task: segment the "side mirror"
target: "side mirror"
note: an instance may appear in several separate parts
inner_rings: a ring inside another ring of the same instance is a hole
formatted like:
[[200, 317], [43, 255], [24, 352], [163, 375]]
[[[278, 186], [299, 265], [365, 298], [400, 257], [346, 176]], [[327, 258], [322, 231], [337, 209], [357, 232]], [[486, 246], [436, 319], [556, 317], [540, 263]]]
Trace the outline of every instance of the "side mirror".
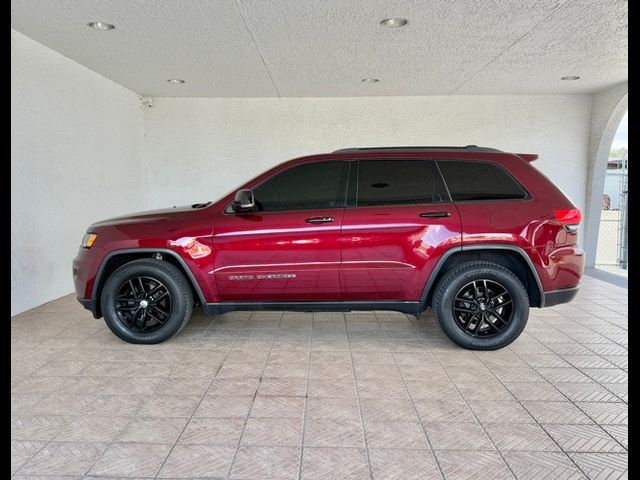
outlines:
[[249, 189], [242, 189], [236, 192], [234, 201], [231, 206], [235, 212], [245, 212], [252, 211], [255, 206], [255, 201], [253, 191]]

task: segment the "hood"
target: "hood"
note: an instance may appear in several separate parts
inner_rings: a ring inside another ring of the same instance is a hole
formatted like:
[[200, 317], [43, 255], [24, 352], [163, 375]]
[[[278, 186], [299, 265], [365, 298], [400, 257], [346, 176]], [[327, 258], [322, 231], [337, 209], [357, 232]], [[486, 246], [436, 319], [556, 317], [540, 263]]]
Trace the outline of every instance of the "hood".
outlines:
[[183, 218], [186, 214], [198, 211], [210, 205], [211, 201], [204, 203], [197, 203], [189, 205], [180, 206], [176, 206], [169, 208], [159, 209], [132, 213], [99, 221], [92, 224], [91, 227], [95, 227], [119, 225], [138, 223], [153, 223], [165, 221], [175, 220], [179, 217]]

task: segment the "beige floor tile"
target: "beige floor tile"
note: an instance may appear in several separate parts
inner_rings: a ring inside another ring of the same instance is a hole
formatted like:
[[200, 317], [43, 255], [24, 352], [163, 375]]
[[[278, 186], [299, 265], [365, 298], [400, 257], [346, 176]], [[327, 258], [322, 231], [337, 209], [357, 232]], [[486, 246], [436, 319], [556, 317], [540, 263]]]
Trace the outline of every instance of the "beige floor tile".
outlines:
[[62, 475], [81, 475], [85, 473], [106, 448], [108, 444], [100, 443], [53, 442], [50, 442], [33, 456], [19, 472], [26, 474], [49, 474], [53, 472]]
[[177, 443], [186, 444], [234, 445], [235, 446], [238, 442], [245, 424], [245, 418], [201, 418], [192, 418], [186, 426]]
[[579, 402], [576, 405], [590, 417], [595, 422], [602, 425], [624, 425], [628, 424], [628, 406], [623, 403], [605, 403]]
[[436, 450], [435, 454], [446, 480], [452, 480], [493, 479], [511, 479], [515, 478], [499, 454], [494, 451], [473, 451], [465, 452], [461, 455], [462, 452], [454, 451]]
[[247, 422], [242, 436], [241, 443], [245, 445], [263, 445], [294, 446], [301, 445], [303, 424], [301, 419], [277, 418], [249, 418]]
[[435, 450], [494, 450], [493, 445], [481, 426], [476, 423], [424, 423], [424, 427], [432, 447]]
[[305, 447], [303, 451], [302, 464], [302, 478], [306, 480], [309, 479], [322, 479], [335, 478], [337, 471], [341, 480], [363, 480], [371, 478], [365, 449], [349, 448]]
[[261, 378], [257, 393], [260, 396], [303, 396], [306, 394], [307, 384], [307, 378]]
[[365, 421], [417, 421], [418, 419], [413, 406], [410, 400], [401, 398], [391, 398], [387, 399], [373, 398], [363, 398], [361, 401], [361, 410]]
[[356, 397], [310, 397], [307, 399], [306, 414], [306, 418], [314, 419], [360, 419], [360, 414]]
[[142, 416], [159, 417], [188, 417], [192, 415], [200, 401], [201, 397], [197, 396], [161, 395], [153, 395], [142, 406], [138, 413]]
[[382, 448], [387, 449], [391, 448], [406, 449], [429, 449], [430, 447], [421, 424], [417, 422], [365, 422], [365, 430], [368, 449], [377, 448]]
[[428, 480], [440, 480], [442, 476], [438, 468], [432, 452], [423, 450], [395, 449], [390, 450], [386, 449], [372, 448], [370, 451], [370, 459], [373, 476], [376, 479]]
[[43, 447], [47, 444], [45, 442], [23, 441], [11, 441], [11, 474], [15, 473], [32, 457]]
[[628, 458], [627, 454], [595, 453], [577, 453], [569, 455], [572, 459], [585, 473], [589, 479], [598, 480], [620, 480], [628, 478]]
[[215, 378], [207, 390], [207, 395], [230, 396], [252, 396], [257, 392], [259, 381], [259, 377], [254, 378]]
[[433, 400], [422, 399], [413, 401], [421, 421], [424, 423], [439, 422], [437, 423], [452, 422], [458, 423], [465, 422], [477, 423], [477, 421], [467, 403], [461, 400]]
[[624, 448], [611, 436], [598, 426], [594, 425], [545, 425], [544, 428], [551, 437], [557, 442], [561, 449], [567, 452], [624, 452]]
[[252, 407], [253, 397], [249, 396], [227, 396], [205, 395], [194, 413], [194, 417], [247, 417]]
[[172, 447], [171, 445], [157, 444], [123, 443], [116, 443], [109, 446], [108, 448], [91, 468], [88, 473], [90, 475], [100, 475], [118, 477], [130, 477], [135, 476], [146, 477], [155, 476]]
[[337, 397], [356, 396], [356, 390], [355, 381], [351, 378], [334, 379], [328, 378], [310, 378], [309, 381], [308, 391], [309, 397]]
[[80, 416], [75, 418], [60, 431], [56, 436], [54, 440], [57, 442], [112, 442], [124, 430], [131, 420], [131, 417], [116, 417], [112, 416], [106, 417]]
[[176, 445], [170, 454], [159, 473], [158, 478], [176, 478], [225, 477], [230, 468], [235, 450], [235, 448], [230, 446], [198, 445]]
[[304, 413], [305, 399], [302, 397], [259, 396], [255, 398], [250, 414], [251, 417], [266, 418], [302, 418]]
[[232, 466], [230, 478], [239, 480], [268, 479], [295, 479], [298, 474], [300, 462], [300, 447], [258, 446], [249, 446], [245, 445], [240, 447]]
[[485, 428], [491, 439], [498, 449], [502, 451], [516, 450], [529, 451], [558, 451], [559, 449], [555, 443], [543, 429], [539, 425], [533, 424], [486, 424]]
[[364, 447], [364, 436], [362, 426], [360, 420], [340, 419], [307, 419], [305, 422], [304, 435], [304, 446], [349, 447]]
[[544, 478], [562, 480], [582, 480], [586, 478], [566, 454], [553, 452], [529, 452], [509, 451], [502, 454], [505, 460], [518, 479], [529, 480], [535, 480]]

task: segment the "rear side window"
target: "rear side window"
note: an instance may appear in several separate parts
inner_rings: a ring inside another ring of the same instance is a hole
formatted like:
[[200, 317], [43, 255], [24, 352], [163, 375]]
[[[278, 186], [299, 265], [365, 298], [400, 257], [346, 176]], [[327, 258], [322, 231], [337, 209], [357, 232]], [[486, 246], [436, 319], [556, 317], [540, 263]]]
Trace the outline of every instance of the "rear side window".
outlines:
[[255, 200], [259, 211], [274, 211], [305, 210], [327, 208], [332, 208], [337, 205], [342, 163], [341, 161], [306, 164], [291, 168], [273, 177], [254, 189]]
[[507, 199], [522, 199], [527, 197], [527, 193], [509, 174], [496, 164], [484, 162], [448, 161], [439, 161], [438, 164], [451, 195], [453, 201]]
[[370, 206], [433, 203], [434, 195], [434, 175], [430, 164], [424, 160], [363, 160], [359, 162], [356, 202], [358, 206]]

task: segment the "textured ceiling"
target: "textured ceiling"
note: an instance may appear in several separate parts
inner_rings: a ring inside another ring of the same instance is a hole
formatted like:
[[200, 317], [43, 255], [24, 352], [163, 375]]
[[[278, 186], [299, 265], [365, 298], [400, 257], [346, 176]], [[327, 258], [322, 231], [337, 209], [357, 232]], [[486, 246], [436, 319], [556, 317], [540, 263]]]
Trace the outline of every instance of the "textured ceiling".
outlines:
[[[627, 80], [628, 19], [626, 1], [618, 0], [159, 0], [12, 0], [11, 27], [97, 72], [141, 94], [156, 96], [193, 96], [212, 97], [433, 95], [468, 94], [592, 93]], [[409, 18], [408, 26], [388, 29], [379, 25], [380, 20], [395, 16]], [[85, 25], [93, 20], [115, 24], [115, 31], [94, 31]], [[169, 77], [187, 80], [184, 85], [167, 84]], [[579, 81], [560, 81], [565, 75], [580, 75]], [[361, 83], [364, 77], [380, 78], [378, 83]]]

